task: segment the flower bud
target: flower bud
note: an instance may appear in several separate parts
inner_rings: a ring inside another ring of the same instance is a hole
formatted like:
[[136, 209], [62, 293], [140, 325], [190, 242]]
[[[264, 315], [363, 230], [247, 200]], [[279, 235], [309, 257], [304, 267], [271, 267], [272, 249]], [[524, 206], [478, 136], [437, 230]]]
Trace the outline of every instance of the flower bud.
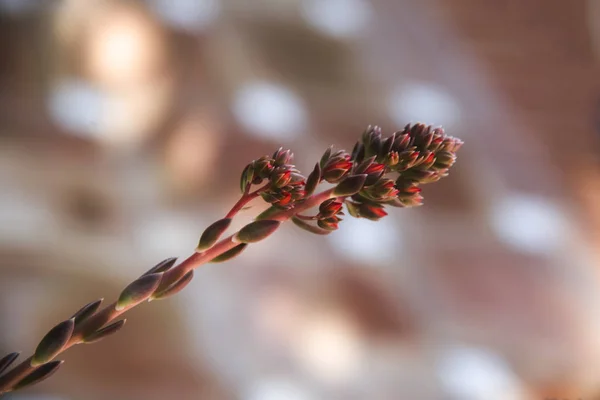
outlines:
[[281, 166], [276, 168], [275, 168], [272, 174], [271, 179], [271, 185], [275, 188], [280, 188], [286, 186], [291, 181], [292, 177], [292, 172], [285, 167]]
[[379, 155], [382, 145], [382, 135], [381, 128], [377, 126], [369, 126], [363, 134], [363, 144], [365, 148], [365, 156]]
[[390, 179], [385, 178], [378, 181], [378, 182], [371, 186], [364, 188], [363, 192], [369, 199], [380, 202], [388, 201], [397, 196], [398, 190], [395, 186], [395, 182]]
[[333, 151], [333, 146], [330, 146], [325, 152], [321, 158], [319, 164], [322, 169], [329, 161], [331, 157], [332, 149]]
[[309, 196], [313, 194], [317, 186], [320, 182], [321, 178], [321, 169], [319, 163], [317, 163], [314, 168], [310, 175], [307, 178], [305, 187], [306, 195]]
[[359, 192], [364, 186], [367, 175], [362, 174], [360, 175], [353, 175], [346, 178], [341, 182], [337, 185], [333, 191], [333, 195], [338, 196], [350, 196], [355, 194]]
[[381, 205], [370, 204], [366, 203], [363, 203], [358, 206], [358, 213], [360, 217], [374, 221], [376, 221], [388, 215], [383, 206]]
[[420, 155], [419, 151], [411, 150], [405, 150], [399, 154], [399, 161], [394, 169], [398, 171], [403, 171], [413, 167], [417, 161]]
[[274, 153], [272, 157], [276, 166], [281, 166], [290, 163], [293, 159], [293, 152], [292, 154], [290, 150], [283, 150], [283, 148], [280, 148]]
[[402, 133], [404, 134], [400, 134], [396, 135], [392, 148], [392, 150], [399, 152], [401, 152], [409, 148], [410, 146], [411, 138], [409, 134], [407, 133]]
[[352, 161], [350, 161], [350, 156], [347, 154], [330, 159], [326, 164], [323, 170], [322, 175], [325, 180], [330, 183], [335, 183], [337, 182], [346, 175], [347, 175], [354, 165]]
[[254, 175], [259, 178], [264, 179], [269, 179], [274, 167], [272, 161], [274, 161], [265, 155], [254, 162]]
[[365, 154], [365, 150], [364, 146], [361, 142], [357, 142], [354, 147], [351, 153], [351, 159], [357, 162], [361, 162], [364, 158]]
[[389, 167], [393, 167], [397, 165], [398, 164], [400, 159], [397, 151], [390, 151], [386, 156], [384, 160], [384, 164]]
[[281, 222], [274, 220], [258, 220], [250, 223], [242, 228], [234, 237], [236, 242], [241, 243], [254, 243], [262, 240], [269, 236], [280, 226]]
[[335, 198], [327, 200], [320, 205], [319, 210], [319, 217], [325, 218], [329, 218], [336, 215], [341, 212], [343, 204]]
[[330, 231], [338, 229], [338, 225], [339, 219], [335, 217], [330, 217], [332, 218], [320, 219], [317, 221], [317, 225], [321, 228]]
[[246, 166], [241, 175], [240, 184], [240, 188], [242, 193], [246, 191], [247, 185], [253, 183], [254, 177], [255, 179], [254, 172], [254, 167], [253, 163], [251, 163]]
[[450, 168], [454, 163], [456, 159], [456, 155], [454, 153], [444, 150], [436, 153], [436, 158], [434, 163], [433, 168], [437, 170], [445, 170]]

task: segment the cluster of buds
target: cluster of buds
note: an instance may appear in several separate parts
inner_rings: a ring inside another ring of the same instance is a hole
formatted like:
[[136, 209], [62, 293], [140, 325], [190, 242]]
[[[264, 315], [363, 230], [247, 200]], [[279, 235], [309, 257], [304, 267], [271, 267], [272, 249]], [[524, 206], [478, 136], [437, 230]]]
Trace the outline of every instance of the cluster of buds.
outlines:
[[421, 124], [409, 125], [401, 131], [383, 139], [380, 127], [370, 127], [363, 133], [362, 140], [355, 145], [350, 160], [357, 164], [355, 172], [369, 175], [363, 188], [346, 202], [349, 212], [353, 216], [377, 220], [387, 215], [384, 209], [385, 205], [400, 207], [420, 206], [423, 200], [420, 185], [434, 182], [447, 175], [450, 168], [456, 160], [456, 153], [463, 143], [460, 139], [445, 135], [442, 128], [434, 128]]
[[[320, 204], [318, 215], [312, 216], [297, 215], [293, 219], [296, 224], [312, 232], [325, 234], [338, 228], [344, 203], [352, 217], [378, 220], [388, 215], [384, 207], [411, 207], [423, 204], [420, 185], [437, 181], [446, 175], [456, 159], [456, 152], [463, 145], [461, 140], [444, 134], [443, 128], [435, 128], [421, 124], [408, 125], [402, 130], [384, 138], [380, 128], [376, 126], [367, 128], [351, 153], [341, 150], [327, 149], [308, 177], [304, 178], [291, 162], [293, 157], [289, 150], [278, 149], [271, 157], [264, 156], [247, 165], [242, 174], [241, 188], [246, 194], [251, 184], [261, 184], [265, 179], [269, 182], [260, 192], [260, 196], [277, 209], [291, 209], [312, 195], [317, 185], [323, 181], [337, 185], [333, 197]], [[316, 220], [318, 226], [313, 226], [305, 221]]]
[[266, 188], [260, 192], [261, 197], [267, 202], [280, 208], [291, 208], [299, 200], [303, 199], [306, 194], [304, 188], [306, 180], [295, 167], [295, 166], [289, 163], [293, 160], [293, 153], [289, 150], [284, 150], [281, 148], [270, 157], [264, 156], [254, 161], [247, 165], [242, 174], [240, 185], [242, 192], [246, 192], [252, 184], [259, 185], [265, 180], [269, 182]]
[[317, 225], [321, 228], [329, 231], [338, 229], [338, 224], [342, 219], [339, 217], [344, 215], [343, 210], [343, 203], [335, 198], [326, 201], [322, 203], [319, 207], [319, 212], [316, 217], [317, 219]]

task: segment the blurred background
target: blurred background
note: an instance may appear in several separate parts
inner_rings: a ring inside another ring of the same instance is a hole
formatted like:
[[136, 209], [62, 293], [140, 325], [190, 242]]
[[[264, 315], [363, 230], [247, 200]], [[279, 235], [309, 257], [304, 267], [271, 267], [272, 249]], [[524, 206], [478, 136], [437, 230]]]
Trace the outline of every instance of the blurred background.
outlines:
[[[98, 297], [113, 299], [128, 282], [165, 257], [190, 255], [204, 227], [224, 215], [239, 197], [239, 174], [247, 163], [282, 146], [293, 149], [297, 166], [307, 174], [329, 144], [349, 150], [368, 124], [379, 124], [388, 134], [413, 121], [439, 125], [466, 142], [449, 178], [424, 187], [425, 207], [395, 211], [378, 223], [347, 218], [334, 233], [323, 239], [289, 225], [229, 263], [204, 266], [184, 292], [169, 300], [134, 309], [123, 332], [100, 343], [66, 352], [63, 368], [44, 384], [5, 397], [16, 400], [177, 399], [230, 400], [457, 400], [600, 399], [600, 157], [600, 66], [600, 0], [136, 0], [0, 0], [0, 353], [19, 350], [29, 354], [49, 327]], [[257, 206], [241, 214], [240, 224], [256, 215]]]

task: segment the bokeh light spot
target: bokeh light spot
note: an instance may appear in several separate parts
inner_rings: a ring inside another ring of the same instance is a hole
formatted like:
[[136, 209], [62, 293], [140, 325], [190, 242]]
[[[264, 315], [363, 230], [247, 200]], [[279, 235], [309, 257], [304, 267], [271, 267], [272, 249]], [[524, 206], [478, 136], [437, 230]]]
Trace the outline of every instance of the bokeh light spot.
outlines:
[[233, 113], [242, 126], [250, 133], [266, 139], [281, 140], [288, 140], [302, 133], [307, 124], [307, 111], [303, 102], [292, 90], [277, 84], [266, 82], [254, 82], [244, 86], [236, 93], [233, 105]]
[[313, 396], [308, 389], [297, 383], [291, 380], [280, 378], [272, 378], [259, 381], [249, 392], [245, 398], [245, 400], [316, 400], [316, 397]]
[[388, 104], [390, 115], [394, 122], [399, 126], [403, 126], [409, 121], [415, 122], [424, 121], [428, 121], [428, 124], [438, 125], [442, 125], [446, 127], [453, 127], [459, 122], [461, 112], [460, 107], [456, 99], [441, 88], [432, 84], [418, 83], [413, 83], [408, 85], [403, 85], [394, 89], [389, 98]]
[[302, 14], [308, 24], [318, 31], [329, 36], [342, 39], [358, 37], [368, 25], [374, 14], [371, 4], [364, 0], [304, 0], [301, 6]]
[[522, 251], [541, 254], [548, 253], [559, 249], [568, 233], [568, 224], [565, 217], [555, 205], [540, 197], [515, 194], [502, 199], [492, 207], [490, 218], [492, 227], [499, 238], [508, 245]]
[[454, 398], [466, 400], [501, 400], [508, 399], [519, 400], [524, 398], [520, 382], [504, 361], [499, 357], [488, 351], [476, 349], [465, 348], [463, 349], [451, 349], [444, 354], [438, 365], [438, 373], [444, 387]]
[[388, 217], [376, 222], [358, 218], [348, 217], [340, 224], [340, 229], [327, 237], [332, 243], [332, 248], [339, 253], [339, 255], [351, 261], [364, 263], [368, 265], [385, 265], [394, 262], [397, 252], [402, 251], [403, 244], [403, 237], [395, 222]]
[[176, 29], [193, 32], [201, 31], [213, 23], [219, 16], [221, 5], [219, 0], [147, 0], [152, 10], [168, 25]]

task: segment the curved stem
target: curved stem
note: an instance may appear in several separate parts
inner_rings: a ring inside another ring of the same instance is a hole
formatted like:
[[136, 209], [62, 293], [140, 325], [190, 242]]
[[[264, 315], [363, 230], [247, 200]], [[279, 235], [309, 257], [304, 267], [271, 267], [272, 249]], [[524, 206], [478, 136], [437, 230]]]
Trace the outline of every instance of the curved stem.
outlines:
[[270, 184], [267, 184], [258, 189], [253, 192], [249, 193], [250, 184], [248, 184], [244, 193], [238, 201], [226, 215], [225, 218], [232, 218], [249, 202], [255, 198], [259, 196], [260, 193], [268, 188]]
[[[197, 268], [238, 245], [232, 240], [235, 235], [230, 235], [205, 251], [194, 253], [179, 264], [163, 274], [158, 290], [168, 287], [182, 278], [190, 271]], [[85, 334], [95, 331], [112, 322], [118, 318], [132, 307], [117, 311], [115, 307], [117, 302], [113, 302], [84, 322], [74, 333], [69, 341], [62, 349], [61, 353], [73, 346], [81, 343]], [[293, 208], [275, 213], [270, 219], [281, 221], [285, 221], [297, 214], [313, 207], [332, 197], [333, 188], [307, 198], [307, 199]], [[30, 365], [31, 357], [30, 357], [0, 377], [0, 395], [8, 392], [21, 380], [36, 369]], [[248, 202], [259, 195], [260, 191], [264, 190], [266, 186], [251, 193], [245, 193], [228, 214], [234, 215]]]

